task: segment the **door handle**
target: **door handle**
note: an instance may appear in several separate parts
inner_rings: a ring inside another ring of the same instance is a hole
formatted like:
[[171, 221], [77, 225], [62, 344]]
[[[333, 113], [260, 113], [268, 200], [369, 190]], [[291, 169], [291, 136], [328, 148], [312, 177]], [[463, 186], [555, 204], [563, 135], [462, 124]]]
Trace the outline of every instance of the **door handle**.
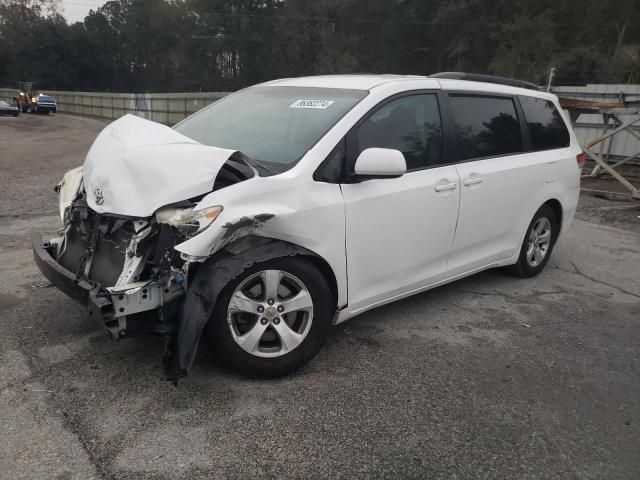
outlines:
[[471, 177], [473, 178], [469, 178], [463, 181], [463, 185], [466, 186], [470, 186], [478, 184], [483, 182], [483, 179], [479, 177]]
[[434, 188], [436, 192], [441, 192], [451, 190], [455, 190], [457, 186], [457, 183], [451, 183], [447, 184], [438, 185]]

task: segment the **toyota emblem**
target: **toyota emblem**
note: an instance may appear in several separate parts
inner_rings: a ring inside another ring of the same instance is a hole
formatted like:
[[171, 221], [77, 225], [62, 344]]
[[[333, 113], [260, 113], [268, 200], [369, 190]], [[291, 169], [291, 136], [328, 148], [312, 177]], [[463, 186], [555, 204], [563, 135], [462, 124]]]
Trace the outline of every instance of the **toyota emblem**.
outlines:
[[103, 188], [97, 187], [94, 191], [95, 203], [98, 205], [102, 205], [104, 202], [104, 193], [102, 189]]

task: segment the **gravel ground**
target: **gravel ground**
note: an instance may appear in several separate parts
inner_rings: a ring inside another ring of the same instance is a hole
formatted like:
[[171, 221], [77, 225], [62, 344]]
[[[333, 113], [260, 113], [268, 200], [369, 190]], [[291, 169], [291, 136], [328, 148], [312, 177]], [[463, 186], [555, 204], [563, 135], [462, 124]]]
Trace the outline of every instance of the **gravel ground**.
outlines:
[[[184, 479], [268, 477], [283, 478], [526, 478], [640, 479], [640, 273], [640, 235], [633, 205], [583, 197], [578, 219], [557, 247], [547, 269], [536, 279], [517, 280], [493, 270], [381, 308], [335, 328], [323, 350], [309, 366], [293, 377], [272, 381], [247, 380], [220, 368], [206, 343], [202, 344], [192, 374], [176, 388], [162, 379], [160, 340], [146, 337], [110, 342], [100, 327], [88, 321], [85, 311], [46, 282], [33, 263], [29, 242], [29, 231], [54, 232], [57, 227], [56, 202], [52, 188], [66, 170], [78, 165], [104, 122], [63, 115], [0, 118], [0, 261], [0, 477], [4, 479]], [[606, 208], [619, 205], [630, 210], [610, 221]]]
[[[640, 201], [631, 199], [628, 195], [628, 191], [622, 184], [611, 178], [583, 178], [582, 182], [583, 192], [576, 218], [596, 223], [621, 228], [640, 233]], [[640, 168], [635, 169], [628, 169], [625, 176], [636, 188], [640, 188], [640, 180], [638, 176]], [[613, 192], [613, 195], [606, 193], [601, 192]], [[615, 194], [620, 193], [624, 195]]]

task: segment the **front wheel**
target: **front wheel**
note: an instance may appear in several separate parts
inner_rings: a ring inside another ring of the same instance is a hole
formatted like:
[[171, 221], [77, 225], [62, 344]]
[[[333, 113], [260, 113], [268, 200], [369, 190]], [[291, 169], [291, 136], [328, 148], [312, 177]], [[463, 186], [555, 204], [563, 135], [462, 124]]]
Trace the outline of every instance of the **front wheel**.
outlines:
[[207, 328], [207, 333], [217, 355], [226, 366], [241, 373], [255, 377], [275, 377], [287, 375], [300, 368], [314, 357], [326, 339], [335, 308], [335, 302], [326, 280], [320, 271], [309, 261], [298, 257], [294, 258], [287, 257], [259, 263], [246, 270], [224, 288], [219, 297]]
[[535, 214], [527, 230], [521, 249], [517, 263], [506, 268], [506, 271], [515, 275], [523, 278], [536, 276], [543, 270], [549, 259], [559, 232], [559, 225], [554, 210], [548, 205], [543, 205]]

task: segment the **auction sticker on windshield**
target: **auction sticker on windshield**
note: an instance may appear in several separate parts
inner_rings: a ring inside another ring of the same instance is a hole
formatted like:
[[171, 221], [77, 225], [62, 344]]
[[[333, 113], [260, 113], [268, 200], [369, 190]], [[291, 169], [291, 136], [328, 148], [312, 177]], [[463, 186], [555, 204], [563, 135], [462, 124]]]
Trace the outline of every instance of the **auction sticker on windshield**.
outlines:
[[332, 105], [335, 102], [331, 100], [324, 100], [304, 99], [300, 99], [290, 105], [290, 108], [316, 109], [325, 109]]

